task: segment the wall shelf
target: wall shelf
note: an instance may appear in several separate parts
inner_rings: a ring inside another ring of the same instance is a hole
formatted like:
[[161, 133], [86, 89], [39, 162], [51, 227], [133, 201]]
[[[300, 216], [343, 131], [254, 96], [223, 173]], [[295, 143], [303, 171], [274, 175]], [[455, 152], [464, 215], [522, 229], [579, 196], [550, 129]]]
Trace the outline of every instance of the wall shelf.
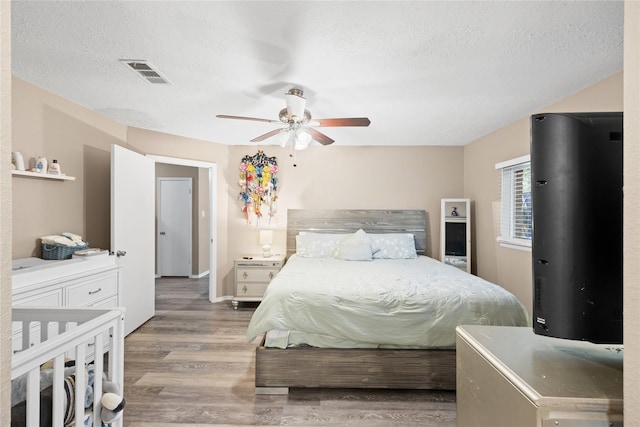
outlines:
[[17, 176], [44, 179], [60, 180], [67, 181], [74, 181], [76, 178], [72, 176], [62, 175], [57, 175], [44, 173], [32, 172], [26, 171], [12, 170], [12, 175]]

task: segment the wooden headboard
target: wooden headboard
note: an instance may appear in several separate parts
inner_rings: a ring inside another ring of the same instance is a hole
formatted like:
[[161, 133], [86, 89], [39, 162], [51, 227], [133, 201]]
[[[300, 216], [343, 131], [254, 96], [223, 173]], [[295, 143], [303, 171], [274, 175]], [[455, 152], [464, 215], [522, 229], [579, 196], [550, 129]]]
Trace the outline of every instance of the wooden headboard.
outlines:
[[296, 236], [300, 231], [322, 233], [352, 233], [360, 229], [368, 233], [411, 233], [415, 235], [416, 250], [419, 255], [425, 255], [427, 240], [427, 230], [426, 211], [422, 210], [323, 210], [289, 209], [287, 213], [287, 258], [296, 252]]

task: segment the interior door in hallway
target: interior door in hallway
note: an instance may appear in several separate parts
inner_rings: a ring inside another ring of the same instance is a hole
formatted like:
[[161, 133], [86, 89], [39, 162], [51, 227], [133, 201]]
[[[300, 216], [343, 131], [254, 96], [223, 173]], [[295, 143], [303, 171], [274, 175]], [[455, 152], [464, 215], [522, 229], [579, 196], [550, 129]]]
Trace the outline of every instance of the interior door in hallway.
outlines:
[[159, 276], [190, 276], [192, 272], [192, 178], [158, 177], [157, 211], [158, 215], [157, 237], [158, 247], [158, 263], [157, 272]]

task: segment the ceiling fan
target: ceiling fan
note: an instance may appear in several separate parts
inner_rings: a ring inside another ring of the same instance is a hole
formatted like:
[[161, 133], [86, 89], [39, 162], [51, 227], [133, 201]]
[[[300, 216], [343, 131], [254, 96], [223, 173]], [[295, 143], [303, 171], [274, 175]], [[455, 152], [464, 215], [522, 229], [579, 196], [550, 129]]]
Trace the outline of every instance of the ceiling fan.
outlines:
[[299, 88], [292, 88], [285, 95], [286, 107], [279, 112], [279, 120], [275, 120], [241, 116], [223, 115], [217, 115], [218, 118], [233, 119], [286, 124], [284, 128], [276, 129], [252, 139], [251, 142], [259, 142], [277, 135], [280, 143], [283, 147], [290, 143], [292, 147], [299, 150], [307, 148], [312, 139], [323, 145], [333, 144], [334, 140], [314, 128], [317, 127], [351, 127], [355, 126], [364, 127], [369, 126], [370, 121], [367, 117], [357, 118], [345, 118], [313, 119], [309, 111], [305, 109], [306, 100], [303, 96], [303, 90]]

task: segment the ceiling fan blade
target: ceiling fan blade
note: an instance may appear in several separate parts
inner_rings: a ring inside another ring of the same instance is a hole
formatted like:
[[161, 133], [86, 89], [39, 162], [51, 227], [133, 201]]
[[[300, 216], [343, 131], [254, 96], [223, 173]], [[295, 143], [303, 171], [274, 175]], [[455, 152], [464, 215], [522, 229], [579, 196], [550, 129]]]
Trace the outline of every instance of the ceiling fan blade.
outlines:
[[250, 140], [250, 142], [259, 142], [271, 137], [274, 136], [279, 133], [282, 129], [276, 129], [274, 130]]
[[331, 144], [335, 141], [324, 134], [310, 127], [308, 127], [304, 129], [307, 132], [311, 135], [313, 139], [317, 141], [323, 145], [329, 145]]
[[319, 119], [313, 119], [314, 122], [318, 123], [317, 127], [318, 126], [328, 127], [349, 126], [369, 126], [370, 120], [365, 117], [360, 118], [341, 118]]
[[220, 118], [229, 119], [233, 119], [244, 120], [255, 121], [271, 123], [281, 123], [280, 120], [275, 120], [258, 118], [250, 117], [239, 116], [225, 115], [216, 115], [216, 117]]

